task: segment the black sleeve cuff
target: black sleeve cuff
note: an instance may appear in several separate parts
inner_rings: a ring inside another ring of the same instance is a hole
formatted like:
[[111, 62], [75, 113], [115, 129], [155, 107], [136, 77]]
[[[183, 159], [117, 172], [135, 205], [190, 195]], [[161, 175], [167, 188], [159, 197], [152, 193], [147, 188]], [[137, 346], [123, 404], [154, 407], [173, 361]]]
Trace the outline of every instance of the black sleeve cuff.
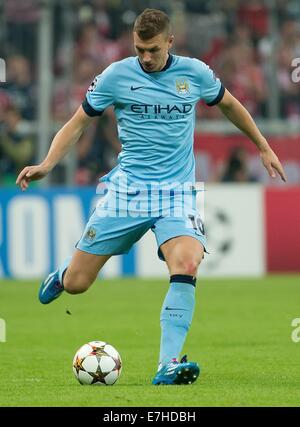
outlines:
[[88, 102], [86, 98], [85, 99], [82, 104], [82, 107], [86, 114], [91, 117], [100, 116], [102, 115], [103, 111], [98, 111], [93, 108]]
[[222, 84], [219, 91], [219, 94], [217, 96], [212, 102], [206, 104], [209, 106], [213, 106], [219, 103], [222, 99], [224, 95], [225, 91], [225, 88]]

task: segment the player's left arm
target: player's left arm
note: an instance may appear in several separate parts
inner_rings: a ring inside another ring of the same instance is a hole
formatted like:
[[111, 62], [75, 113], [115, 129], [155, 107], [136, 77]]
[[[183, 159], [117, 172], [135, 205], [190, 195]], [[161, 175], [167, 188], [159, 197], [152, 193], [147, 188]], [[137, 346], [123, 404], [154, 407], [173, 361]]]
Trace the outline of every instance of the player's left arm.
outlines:
[[277, 156], [271, 148], [268, 143], [259, 130], [250, 114], [246, 109], [226, 88], [222, 99], [217, 105], [225, 116], [238, 128], [252, 140], [259, 150], [261, 159], [263, 164], [272, 178], [276, 178], [276, 172], [280, 175], [281, 179], [286, 183], [286, 176], [283, 168]]

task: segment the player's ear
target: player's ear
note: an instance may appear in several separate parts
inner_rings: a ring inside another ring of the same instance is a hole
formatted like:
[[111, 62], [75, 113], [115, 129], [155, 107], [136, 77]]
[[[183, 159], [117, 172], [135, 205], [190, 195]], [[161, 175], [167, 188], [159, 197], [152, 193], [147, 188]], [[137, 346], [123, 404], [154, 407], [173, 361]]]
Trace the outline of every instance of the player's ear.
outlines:
[[168, 36], [169, 49], [172, 47], [174, 39], [174, 34], [173, 36], [172, 34]]

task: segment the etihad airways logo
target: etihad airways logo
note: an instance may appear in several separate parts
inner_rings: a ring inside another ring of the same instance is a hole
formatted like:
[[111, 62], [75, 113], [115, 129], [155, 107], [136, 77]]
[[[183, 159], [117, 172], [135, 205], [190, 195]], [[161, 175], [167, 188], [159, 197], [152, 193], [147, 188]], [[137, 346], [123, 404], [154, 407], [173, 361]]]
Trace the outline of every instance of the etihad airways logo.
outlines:
[[161, 104], [132, 104], [130, 107], [132, 112], [140, 114], [170, 114], [172, 113], [185, 114], [189, 113], [192, 109], [193, 108], [192, 104], [186, 103], [185, 103], [177, 105], [175, 104], [159, 105]]

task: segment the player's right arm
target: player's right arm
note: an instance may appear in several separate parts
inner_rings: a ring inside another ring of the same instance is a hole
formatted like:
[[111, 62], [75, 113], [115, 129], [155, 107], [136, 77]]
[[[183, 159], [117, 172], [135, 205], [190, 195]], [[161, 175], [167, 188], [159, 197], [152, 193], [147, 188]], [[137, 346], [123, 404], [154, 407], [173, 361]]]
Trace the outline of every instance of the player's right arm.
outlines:
[[39, 180], [45, 177], [54, 167], [67, 153], [70, 149], [79, 139], [83, 132], [90, 123], [93, 117], [87, 115], [81, 105], [70, 120], [58, 131], [53, 140], [46, 158], [38, 165], [25, 167], [19, 174], [15, 183], [20, 186], [23, 191], [27, 189], [30, 181]]
[[22, 190], [27, 190], [30, 181], [41, 179], [46, 176], [78, 140], [93, 118], [101, 115], [106, 108], [114, 104], [115, 96], [115, 90], [117, 79], [114, 74], [115, 63], [113, 63], [94, 79], [87, 91], [85, 100], [73, 116], [56, 135], [53, 140], [48, 153], [46, 157], [41, 164], [34, 166], [27, 166], [21, 171], [15, 183], [20, 186]]

